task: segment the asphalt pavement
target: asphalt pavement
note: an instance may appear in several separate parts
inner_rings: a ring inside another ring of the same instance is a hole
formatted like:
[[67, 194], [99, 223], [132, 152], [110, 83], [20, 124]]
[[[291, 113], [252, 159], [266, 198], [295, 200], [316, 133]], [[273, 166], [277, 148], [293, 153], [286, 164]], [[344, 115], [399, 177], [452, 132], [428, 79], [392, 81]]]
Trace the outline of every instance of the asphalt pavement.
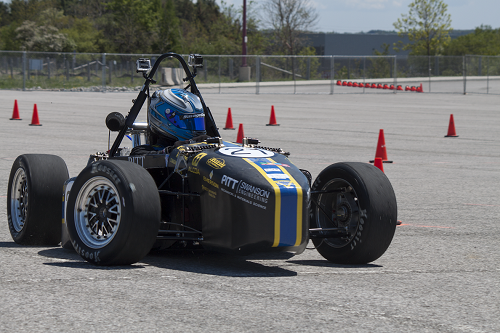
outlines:
[[[328, 164], [344, 161], [368, 162], [374, 158], [379, 132], [383, 128], [388, 158], [394, 162], [383, 167], [394, 188], [398, 203], [398, 219], [402, 221], [388, 250], [381, 258], [368, 265], [350, 266], [330, 264], [310, 246], [302, 255], [289, 254], [237, 257], [206, 251], [166, 251], [149, 255], [135, 265], [117, 267], [96, 267], [82, 260], [75, 252], [57, 247], [32, 247], [16, 245], [11, 239], [6, 218], [7, 183], [13, 160], [22, 153], [46, 153], [60, 155], [66, 162], [71, 176], [76, 176], [86, 164], [89, 153], [108, 150], [108, 133], [103, 120], [112, 111], [127, 113], [136, 93], [91, 93], [0, 90], [0, 252], [0, 332], [70, 331], [255, 332], [269, 331], [290, 332], [500, 332], [500, 202], [500, 95], [481, 95], [398, 93], [343, 94], [327, 95], [243, 94], [234, 89], [231, 94], [217, 94], [213, 88], [205, 96], [225, 140], [236, 140], [237, 130], [223, 130], [228, 109], [232, 110], [234, 128], [243, 123], [245, 136], [259, 138], [264, 146], [280, 147], [291, 153], [290, 158], [298, 167], [311, 171], [314, 179]], [[454, 115], [457, 138], [446, 138], [450, 114]], [[36, 102], [41, 126], [29, 126]], [[22, 120], [10, 120], [16, 98]], [[280, 126], [268, 126], [272, 104]]]

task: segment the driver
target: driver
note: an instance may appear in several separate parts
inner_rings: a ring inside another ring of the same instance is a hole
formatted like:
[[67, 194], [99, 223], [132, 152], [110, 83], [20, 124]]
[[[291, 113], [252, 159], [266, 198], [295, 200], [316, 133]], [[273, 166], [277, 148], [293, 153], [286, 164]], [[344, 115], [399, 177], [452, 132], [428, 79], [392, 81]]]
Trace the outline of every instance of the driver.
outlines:
[[131, 152], [131, 155], [141, 155], [155, 153], [167, 153], [174, 148], [187, 143], [201, 142], [207, 139], [205, 127], [205, 116], [202, 104], [198, 96], [192, 93], [182, 89], [168, 89], [157, 91], [153, 93], [148, 110], [148, 132], [150, 145], [145, 145], [134, 147]]

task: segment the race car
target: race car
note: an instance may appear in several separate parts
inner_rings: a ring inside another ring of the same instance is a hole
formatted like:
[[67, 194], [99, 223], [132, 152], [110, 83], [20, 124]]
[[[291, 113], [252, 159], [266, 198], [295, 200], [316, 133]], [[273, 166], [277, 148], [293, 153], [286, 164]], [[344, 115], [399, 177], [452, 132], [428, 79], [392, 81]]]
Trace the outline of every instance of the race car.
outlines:
[[[167, 53], [160, 56], [152, 67], [150, 60], [141, 58], [137, 62], [137, 71], [143, 73], [145, 82], [127, 116], [115, 112], [108, 115], [105, 122], [109, 130], [118, 133], [109, 151], [92, 154], [87, 165], [77, 177], [70, 178], [64, 161], [58, 156], [43, 154], [23, 154], [14, 161], [9, 178], [7, 198], [8, 224], [12, 238], [17, 244], [57, 246], [74, 249], [84, 260], [97, 265], [126, 265], [138, 262], [153, 249], [182, 248], [196, 247], [244, 255], [259, 252], [303, 252], [310, 239], [324, 259], [340, 264], [363, 264], [376, 260], [387, 250], [394, 236], [397, 220], [396, 198], [390, 182], [382, 171], [368, 163], [352, 162], [335, 163], [324, 169], [313, 182], [309, 172], [294, 165], [284, 149], [260, 146], [257, 139], [243, 138], [241, 143], [224, 141], [221, 137], [210, 110], [206, 105], [194, 79], [203, 62], [201, 55], [191, 54], [186, 62], [180, 54]], [[158, 121], [155, 117], [168, 117], [173, 121], [203, 125], [205, 135], [197, 140], [185, 140], [160, 150], [151, 148], [157, 139], [154, 129]], [[150, 85], [161, 61], [168, 58], [178, 60], [185, 72], [187, 85], [184, 89], [165, 89], [150, 93]], [[202, 114], [180, 118], [169, 108], [187, 108], [198, 103]], [[134, 122], [146, 100], [149, 111], [146, 123]], [[126, 136], [133, 140], [132, 150], [120, 146]]]

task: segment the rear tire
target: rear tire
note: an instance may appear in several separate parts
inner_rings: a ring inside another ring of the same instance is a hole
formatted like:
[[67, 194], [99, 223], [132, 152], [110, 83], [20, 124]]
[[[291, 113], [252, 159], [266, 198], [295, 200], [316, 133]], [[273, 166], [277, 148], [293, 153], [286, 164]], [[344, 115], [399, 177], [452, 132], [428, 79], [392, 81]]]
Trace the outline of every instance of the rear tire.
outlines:
[[63, 159], [55, 155], [37, 154], [26, 154], [20, 156], [14, 161], [9, 178], [7, 198], [7, 210], [9, 230], [14, 241], [19, 244], [25, 245], [56, 246], [61, 242], [61, 212], [63, 184], [69, 177], [67, 168]]
[[68, 232], [73, 246], [83, 259], [97, 265], [126, 265], [134, 263], [142, 259], [152, 248], [157, 236], [161, 218], [161, 203], [156, 185], [150, 174], [144, 169], [136, 164], [127, 161], [113, 160], [106, 160], [96, 162], [86, 167], [76, 179], [69, 195], [67, 221]]
[[340, 238], [313, 239], [313, 243], [320, 254], [329, 261], [340, 264], [365, 264], [379, 258], [388, 248], [394, 235], [397, 221], [397, 207], [396, 198], [392, 187], [388, 179], [382, 171], [372, 165], [365, 163], [350, 162], [352, 163], [339, 163], [331, 165], [322, 171], [316, 179], [312, 187], [312, 191], [328, 191], [346, 189], [341, 193], [320, 193], [312, 195], [311, 219], [310, 224], [311, 228], [326, 228], [347, 227], [349, 236]]

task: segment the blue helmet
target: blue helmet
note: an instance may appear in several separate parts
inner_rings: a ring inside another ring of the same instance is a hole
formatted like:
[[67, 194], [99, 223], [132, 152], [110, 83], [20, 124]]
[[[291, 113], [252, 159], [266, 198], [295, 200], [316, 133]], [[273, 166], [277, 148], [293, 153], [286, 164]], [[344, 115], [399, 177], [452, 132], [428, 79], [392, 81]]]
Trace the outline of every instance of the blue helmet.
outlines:
[[160, 136], [175, 140], [188, 140], [200, 135], [206, 134], [204, 112], [200, 99], [194, 94], [182, 89], [167, 89], [154, 92], [151, 98], [150, 105], [148, 111], [148, 120], [149, 126], [152, 132]]

